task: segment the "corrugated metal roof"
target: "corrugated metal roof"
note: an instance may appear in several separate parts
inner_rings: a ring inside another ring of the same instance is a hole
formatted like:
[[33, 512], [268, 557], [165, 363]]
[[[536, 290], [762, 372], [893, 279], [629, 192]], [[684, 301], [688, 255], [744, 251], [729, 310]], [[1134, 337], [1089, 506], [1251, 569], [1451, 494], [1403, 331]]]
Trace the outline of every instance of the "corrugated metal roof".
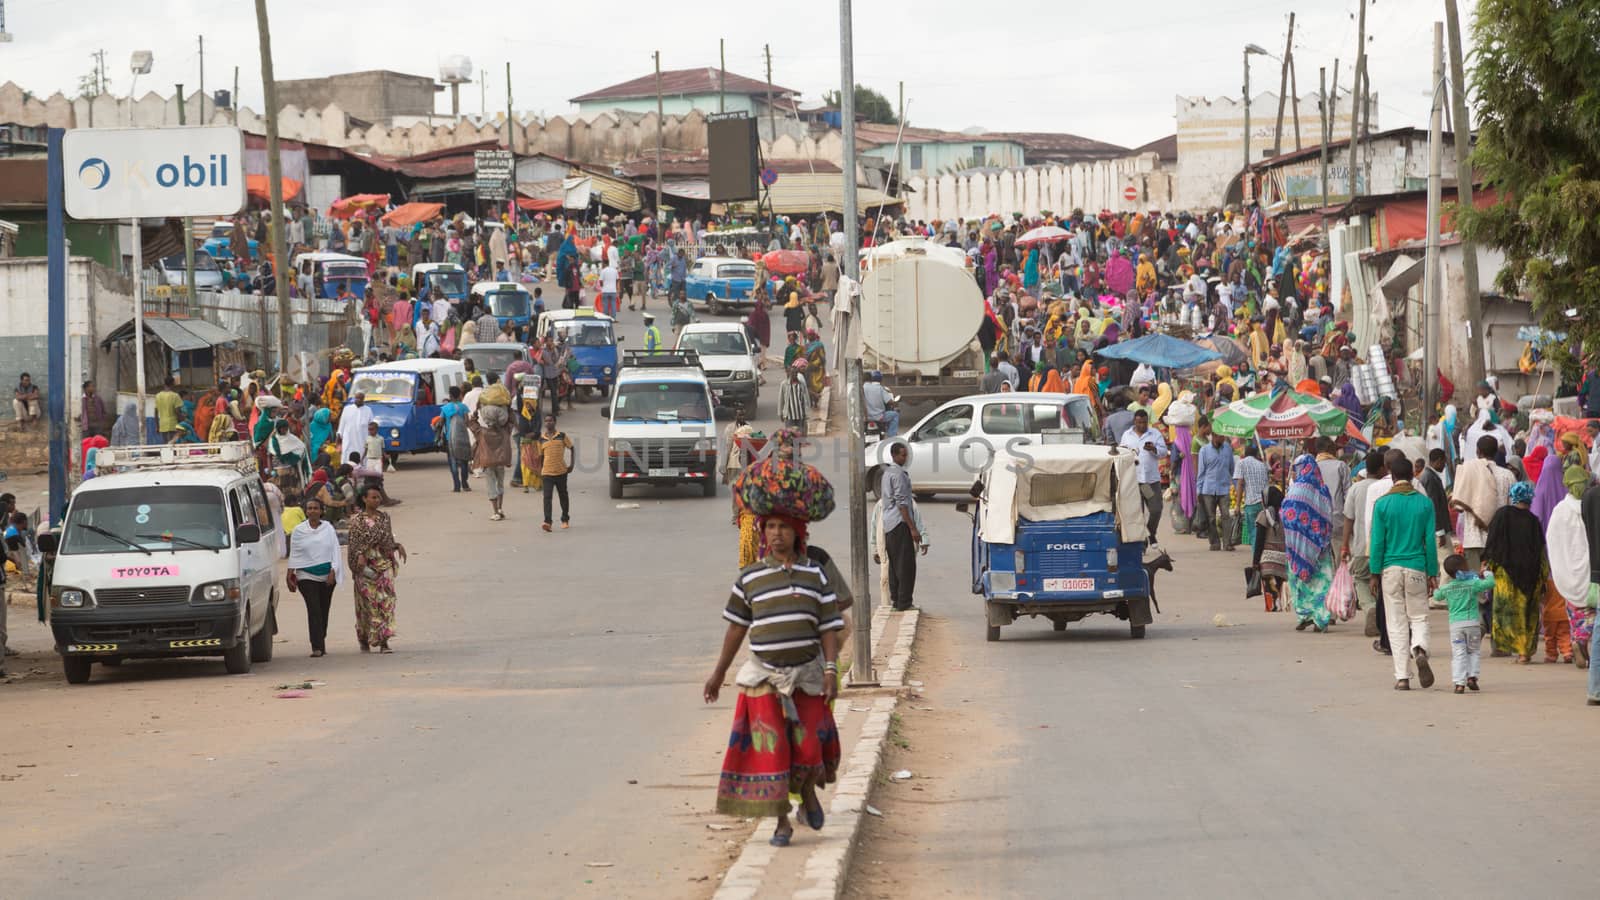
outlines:
[[[659, 76], [661, 94], [669, 96], [716, 93], [723, 84], [722, 71], [714, 66], [690, 69], [663, 71], [657, 76], [654, 72], [638, 78], [606, 87], [572, 98], [569, 102], [578, 103], [614, 99], [626, 99], [656, 96]], [[728, 71], [725, 75], [725, 92], [731, 94], [765, 96], [770, 90], [775, 100], [786, 95], [798, 95], [798, 91], [777, 85], [772, 85]]]
[[[180, 319], [146, 316], [143, 321], [144, 329], [172, 350], [180, 352], [192, 351], [241, 340], [240, 336], [208, 321], [200, 319]], [[102, 342], [102, 347], [118, 341], [132, 340], [134, 328], [132, 319], [110, 333]]]

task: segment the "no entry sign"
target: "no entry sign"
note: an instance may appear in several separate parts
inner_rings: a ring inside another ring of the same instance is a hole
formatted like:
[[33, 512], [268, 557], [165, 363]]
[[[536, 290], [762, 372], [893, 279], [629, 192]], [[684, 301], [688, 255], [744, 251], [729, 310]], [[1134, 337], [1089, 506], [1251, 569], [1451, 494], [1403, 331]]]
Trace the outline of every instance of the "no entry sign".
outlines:
[[1128, 185], [1123, 192], [1124, 199], [1130, 202], [1136, 201], [1138, 198], [1138, 191], [1136, 186], [1132, 185]]

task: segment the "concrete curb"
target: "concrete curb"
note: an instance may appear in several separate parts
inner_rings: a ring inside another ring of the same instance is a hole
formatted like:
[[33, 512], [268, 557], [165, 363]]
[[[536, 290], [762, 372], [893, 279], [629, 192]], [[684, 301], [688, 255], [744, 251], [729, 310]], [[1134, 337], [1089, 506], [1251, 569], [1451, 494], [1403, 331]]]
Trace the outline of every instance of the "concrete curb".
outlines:
[[[881, 689], [893, 690], [894, 694], [875, 698], [854, 747], [849, 752], [838, 780], [832, 787], [827, 826], [822, 840], [813, 846], [804, 863], [801, 877], [791, 896], [796, 900], [833, 900], [842, 894], [843, 882], [858, 841], [866, 806], [883, 757], [883, 752], [920, 621], [920, 610], [912, 609], [903, 614], [895, 643], [880, 674]], [[779, 849], [769, 845], [766, 830], [759, 829], [747, 841], [738, 859], [728, 870], [713, 900], [750, 900], [763, 892], [763, 878]], [[879, 607], [885, 615], [874, 615], [873, 639], [875, 647], [887, 625], [887, 607]], [[782, 895], [782, 890], [767, 890], [768, 895]]]

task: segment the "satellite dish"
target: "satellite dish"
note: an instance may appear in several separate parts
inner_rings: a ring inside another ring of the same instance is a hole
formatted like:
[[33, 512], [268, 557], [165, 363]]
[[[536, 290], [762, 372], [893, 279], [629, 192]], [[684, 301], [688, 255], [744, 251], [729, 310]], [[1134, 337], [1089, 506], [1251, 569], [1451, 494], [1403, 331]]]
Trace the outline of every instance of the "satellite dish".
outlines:
[[449, 84], [469, 83], [472, 79], [472, 64], [470, 59], [464, 55], [457, 54], [445, 58], [439, 65], [440, 81]]
[[131, 56], [130, 65], [132, 74], [137, 75], [149, 74], [153, 65], [153, 52], [148, 50], [135, 51]]

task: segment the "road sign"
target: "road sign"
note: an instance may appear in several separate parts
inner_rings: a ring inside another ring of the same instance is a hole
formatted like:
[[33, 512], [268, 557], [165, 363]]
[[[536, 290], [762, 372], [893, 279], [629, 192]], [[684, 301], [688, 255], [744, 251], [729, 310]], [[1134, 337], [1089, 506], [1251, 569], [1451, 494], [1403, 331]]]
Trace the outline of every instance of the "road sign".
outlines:
[[1123, 196], [1126, 201], [1133, 202], [1137, 201], [1138, 197], [1138, 190], [1136, 186], [1132, 185], [1128, 185], [1123, 192]]
[[64, 198], [67, 215], [81, 220], [126, 219], [140, 217], [225, 216], [236, 213], [245, 206], [246, 186], [242, 133], [233, 125], [142, 129], [136, 128], [73, 129], [63, 135]]
[[764, 167], [760, 172], [760, 179], [762, 184], [769, 187], [773, 185], [778, 179], [778, 174], [772, 167]]
[[513, 153], [508, 150], [481, 150], [474, 153], [475, 171], [475, 191], [480, 199], [499, 201], [509, 200], [513, 193], [515, 162]]

